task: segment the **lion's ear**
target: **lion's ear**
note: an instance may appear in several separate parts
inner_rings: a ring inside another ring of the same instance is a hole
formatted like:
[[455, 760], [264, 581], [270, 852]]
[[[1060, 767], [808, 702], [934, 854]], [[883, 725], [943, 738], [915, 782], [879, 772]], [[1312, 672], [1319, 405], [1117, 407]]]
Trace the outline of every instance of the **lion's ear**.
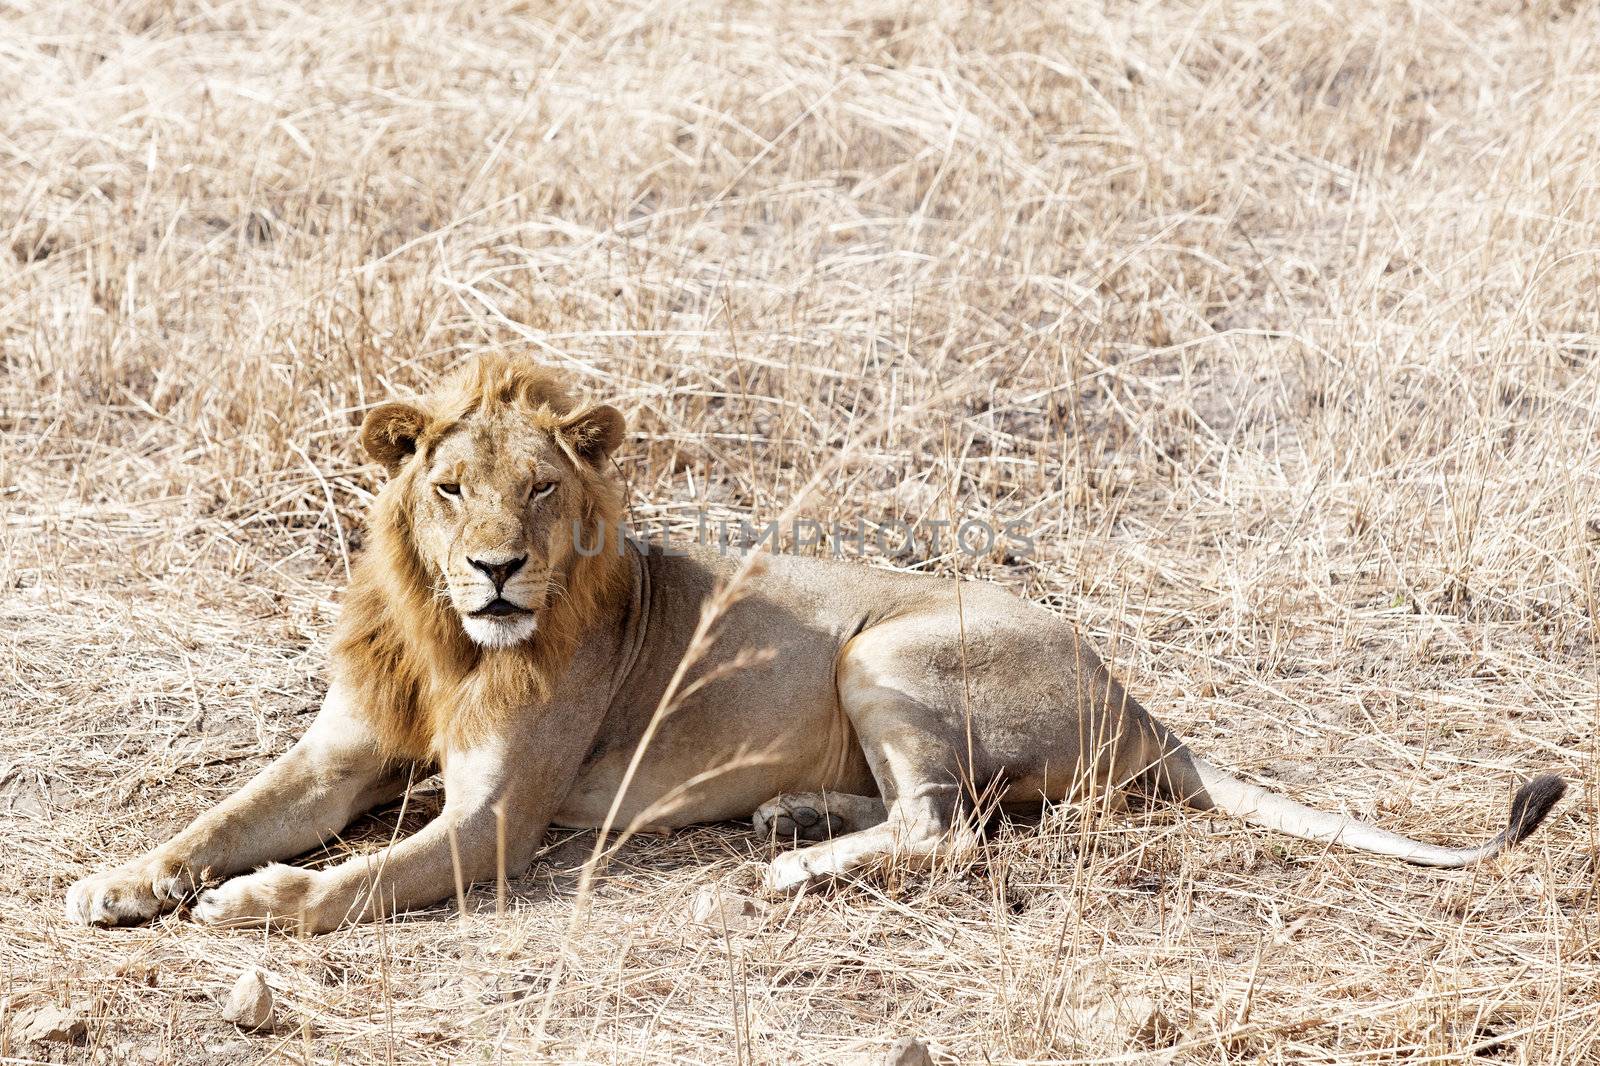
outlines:
[[427, 425], [427, 415], [419, 408], [408, 403], [393, 402], [383, 404], [369, 411], [364, 420], [361, 432], [361, 443], [371, 458], [384, 465], [390, 476], [394, 476], [407, 458], [415, 452], [418, 439]]
[[626, 432], [625, 418], [617, 409], [608, 405], [597, 405], [574, 413], [561, 423], [560, 430], [580, 457], [592, 465], [599, 466], [621, 444]]

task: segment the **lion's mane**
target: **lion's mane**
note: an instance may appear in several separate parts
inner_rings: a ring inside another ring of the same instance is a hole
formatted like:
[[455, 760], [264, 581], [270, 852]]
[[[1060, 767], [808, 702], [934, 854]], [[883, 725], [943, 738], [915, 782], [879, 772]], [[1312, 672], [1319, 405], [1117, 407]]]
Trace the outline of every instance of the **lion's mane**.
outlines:
[[[557, 427], [577, 406], [552, 373], [524, 360], [492, 355], [478, 359], [455, 374], [421, 406], [428, 417], [412, 457], [377, 495], [368, 514], [369, 542], [353, 569], [332, 651], [334, 679], [350, 688], [355, 704], [370, 717], [377, 742], [387, 756], [397, 759], [425, 759], [493, 732], [511, 713], [548, 697], [586, 629], [628, 590], [628, 561], [617, 548], [625, 495], [616, 477], [583, 461]], [[512, 648], [488, 652], [468, 639], [454, 610], [435, 592], [435, 579], [417, 549], [413, 521], [428, 454], [441, 438], [476, 412], [508, 406], [522, 416], [511, 423], [551, 434], [566, 451], [577, 472], [581, 491], [565, 495], [571, 510], [561, 518], [590, 546], [606, 537], [604, 549], [589, 555], [574, 553], [556, 593], [540, 615], [538, 630], [529, 642]]]

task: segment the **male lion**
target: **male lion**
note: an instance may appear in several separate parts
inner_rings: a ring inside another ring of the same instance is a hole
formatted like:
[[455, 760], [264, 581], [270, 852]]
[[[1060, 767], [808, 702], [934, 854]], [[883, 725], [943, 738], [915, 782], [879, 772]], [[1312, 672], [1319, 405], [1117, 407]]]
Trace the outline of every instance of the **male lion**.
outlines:
[[[752, 816], [759, 830], [820, 843], [779, 855], [766, 876], [771, 890], [793, 890], [894, 854], [926, 860], [946, 841], [979, 795], [1020, 806], [1084, 796], [1087, 789], [1131, 786], [1295, 835], [1434, 866], [1465, 867], [1532, 833], [1565, 790], [1559, 777], [1539, 776], [1516, 793], [1507, 829], [1481, 848], [1432, 846], [1292, 801], [1232, 777], [1199, 758], [1123, 690], [1065, 620], [994, 587], [800, 557], [770, 557], [728, 601], [707, 653], [684, 660], [703, 608], [737, 569], [737, 561], [707, 550], [670, 552], [617, 537], [624, 496], [608, 460], [624, 435], [624, 418], [610, 406], [577, 406], [551, 372], [503, 357], [483, 357], [422, 403], [385, 403], [366, 416], [361, 442], [390, 475], [370, 510], [371, 541], [354, 574], [335, 639], [330, 690], [308, 734], [242, 789], [153, 852], [72, 885], [66, 911], [77, 921], [107, 925], [145, 921], [219, 878], [233, 878], [199, 894], [192, 911], [202, 923], [274, 924], [320, 931], [437, 902], [467, 883], [526, 868], [550, 825], [591, 827], [603, 824], [669, 686], [679, 694], [634, 767], [617, 812], [623, 826], [641, 820], [656, 829]], [[325, 842], [361, 812], [400, 795], [415, 767], [442, 770], [446, 804], [431, 825], [380, 852], [316, 871], [276, 863]]]

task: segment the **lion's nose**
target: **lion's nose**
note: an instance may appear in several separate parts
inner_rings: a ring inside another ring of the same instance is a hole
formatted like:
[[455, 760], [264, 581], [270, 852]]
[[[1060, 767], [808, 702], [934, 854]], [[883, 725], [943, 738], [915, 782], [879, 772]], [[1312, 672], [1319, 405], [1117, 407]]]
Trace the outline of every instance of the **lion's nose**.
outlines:
[[487, 575], [493, 582], [497, 592], [502, 590], [507, 580], [525, 564], [527, 558], [526, 555], [505, 561], [493, 563], [478, 559], [469, 558], [470, 565]]

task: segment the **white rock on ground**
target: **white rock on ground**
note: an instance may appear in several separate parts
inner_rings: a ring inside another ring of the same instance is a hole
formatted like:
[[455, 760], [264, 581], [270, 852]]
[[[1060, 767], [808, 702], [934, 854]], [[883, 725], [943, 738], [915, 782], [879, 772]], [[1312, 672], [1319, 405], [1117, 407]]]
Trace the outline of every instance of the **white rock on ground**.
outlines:
[[87, 1023], [79, 1011], [48, 1005], [20, 1013], [12, 1031], [19, 1042], [52, 1042], [74, 1044], [82, 1043], [87, 1035]]
[[882, 1060], [884, 1066], [936, 1066], [933, 1058], [928, 1044], [920, 1038], [912, 1037], [904, 1037], [895, 1041], [890, 1047]]
[[271, 1026], [274, 1002], [271, 991], [260, 969], [251, 969], [244, 972], [233, 986], [222, 1013], [225, 1019], [246, 1030], [264, 1030]]
[[724, 922], [730, 930], [748, 929], [760, 925], [764, 917], [764, 909], [753, 900], [711, 885], [703, 887], [694, 894], [690, 911], [692, 922], [720, 929]]

